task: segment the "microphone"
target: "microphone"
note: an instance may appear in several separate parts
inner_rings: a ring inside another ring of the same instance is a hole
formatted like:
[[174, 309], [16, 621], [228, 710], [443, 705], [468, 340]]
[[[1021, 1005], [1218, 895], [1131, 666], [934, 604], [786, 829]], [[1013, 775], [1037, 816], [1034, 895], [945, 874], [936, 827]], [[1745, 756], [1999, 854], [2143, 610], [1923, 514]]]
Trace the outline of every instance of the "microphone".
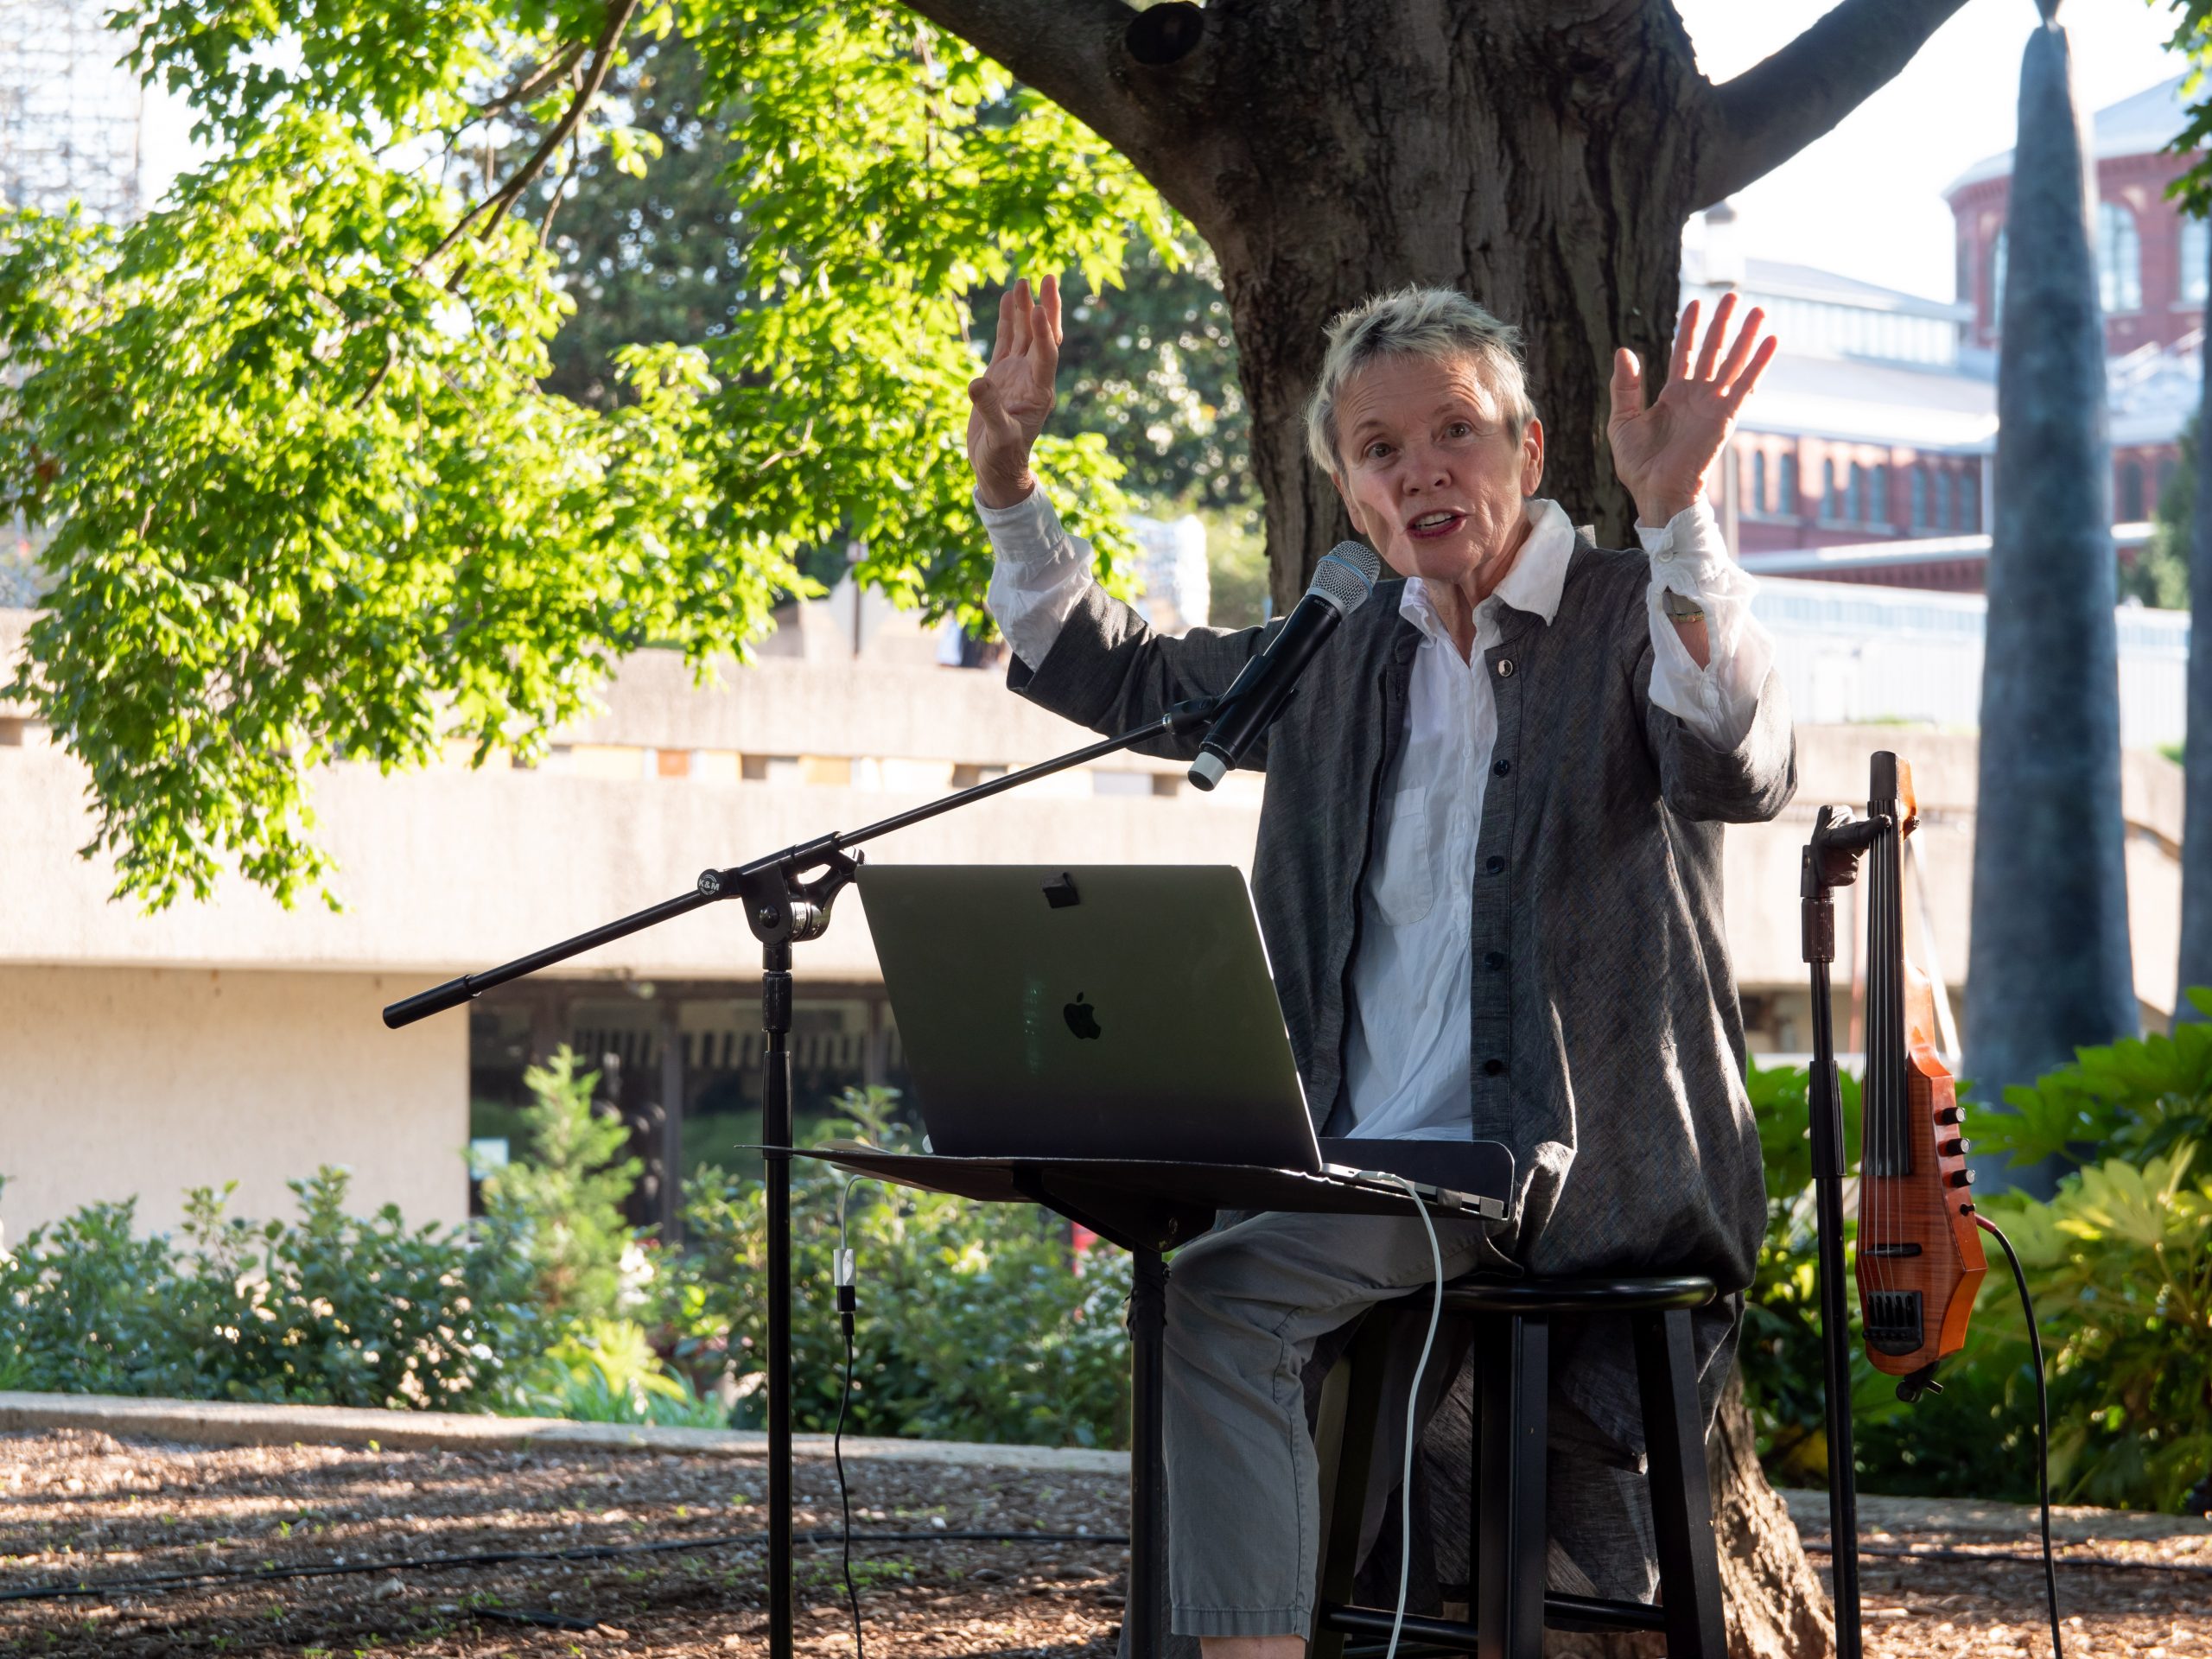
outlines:
[[1311, 585], [1273, 641], [1248, 664], [1220, 700], [1217, 714], [1187, 775], [1194, 786], [1210, 791], [1273, 722], [1306, 665], [1345, 615], [1369, 600], [1382, 568], [1377, 553], [1356, 541], [1339, 543], [1320, 560]]

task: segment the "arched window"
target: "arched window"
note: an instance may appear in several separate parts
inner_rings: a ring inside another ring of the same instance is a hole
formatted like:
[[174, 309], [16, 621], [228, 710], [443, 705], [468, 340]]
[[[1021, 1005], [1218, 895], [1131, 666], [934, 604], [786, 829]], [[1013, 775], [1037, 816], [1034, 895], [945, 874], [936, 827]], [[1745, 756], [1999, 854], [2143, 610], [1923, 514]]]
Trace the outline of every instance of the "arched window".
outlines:
[[1850, 522], [1856, 524], [1867, 522], [1868, 468], [1855, 462], [1850, 467], [1847, 517]]
[[2157, 470], [2157, 501], [2163, 505], [2177, 469], [2177, 462], [2172, 456], [2166, 456], [2158, 461]]
[[2131, 459], [2122, 463], [2119, 469], [2117, 497], [2117, 522], [2129, 524], [2139, 523], [2145, 519], [2145, 473], [2139, 461]]
[[1915, 529], [1925, 528], [1928, 524], [1928, 508], [1927, 474], [1924, 467], [1915, 466], [1910, 474], [1910, 523]]
[[1955, 528], [1952, 520], [1952, 474], [1948, 468], [1937, 468], [1934, 479], [1934, 527], [1942, 531]]
[[1764, 514], [1769, 509], [1766, 458], [1764, 449], [1752, 452], [1750, 473], [1750, 498], [1749, 511], [1756, 514]]
[[1847, 504], [1846, 471], [1843, 463], [1832, 460], [1824, 463], [1827, 482], [1824, 515], [1831, 523], [1846, 520]]
[[2101, 304], [2107, 315], [2139, 311], [2142, 304], [2139, 236], [2133, 215], [2124, 205], [2111, 201], [2100, 202], [2097, 220], [2097, 259]]
[[2185, 216], [2181, 219], [2178, 249], [2177, 292], [2183, 304], [2202, 306], [2206, 303], [2209, 288], [2212, 288], [2212, 226], [2203, 219]]
[[1982, 529], [1981, 511], [1980, 475], [1979, 465], [1970, 463], [1961, 474], [1959, 485], [1961, 525], [1967, 532], [1978, 532]]
[[1891, 468], [1885, 464], [1878, 464], [1872, 470], [1868, 523], [1886, 528], [1891, 522], [1890, 505]]
[[1993, 333], [2001, 327], [2003, 298], [2007, 262], [2007, 229], [2000, 226], [1992, 245], [1988, 263], [1989, 327]]
[[1778, 510], [1783, 516], [1793, 518], [1799, 516], [1802, 511], [1799, 497], [1797, 461], [1794, 453], [1786, 453], [1781, 457], [1778, 468]]

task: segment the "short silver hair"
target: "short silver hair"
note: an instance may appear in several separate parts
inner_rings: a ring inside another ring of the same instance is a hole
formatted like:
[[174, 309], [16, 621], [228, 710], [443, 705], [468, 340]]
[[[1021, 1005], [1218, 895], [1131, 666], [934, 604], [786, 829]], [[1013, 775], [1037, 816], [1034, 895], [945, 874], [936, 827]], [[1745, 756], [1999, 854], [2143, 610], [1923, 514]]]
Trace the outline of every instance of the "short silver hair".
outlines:
[[1379, 358], [1413, 355], [1436, 360], [1473, 359], [1517, 440], [1535, 417], [1520, 352], [1521, 333], [1455, 289], [1414, 285], [1372, 298], [1337, 315], [1326, 327], [1327, 347], [1319, 381], [1307, 404], [1306, 420], [1309, 452], [1316, 466], [1333, 476], [1343, 470], [1338, 452], [1337, 404], [1344, 387], [1355, 373]]

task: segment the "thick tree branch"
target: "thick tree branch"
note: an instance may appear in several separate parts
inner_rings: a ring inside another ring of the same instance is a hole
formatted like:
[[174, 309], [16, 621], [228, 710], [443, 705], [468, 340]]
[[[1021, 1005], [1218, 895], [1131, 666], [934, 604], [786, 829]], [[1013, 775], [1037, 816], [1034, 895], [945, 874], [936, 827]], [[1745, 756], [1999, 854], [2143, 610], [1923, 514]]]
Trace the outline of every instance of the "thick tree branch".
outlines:
[[1707, 111], [1711, 133], [1700, 148], [1694, 207], [1707, 207], [1770, 171], [1830, 130], [1868, 96], [1891, 79], [1965, 0], [1841, 0], [1840, 3], [1780, 51], [1715, 89]]
[[1080, 120], [1149, 173], [1164, 137], [1157, 117], [1137, 95], [1122, 72], [1126, 58], [1122, 43], [1139, 10], [1121, 0], [903, 0], [909, 9], [965, 40]]

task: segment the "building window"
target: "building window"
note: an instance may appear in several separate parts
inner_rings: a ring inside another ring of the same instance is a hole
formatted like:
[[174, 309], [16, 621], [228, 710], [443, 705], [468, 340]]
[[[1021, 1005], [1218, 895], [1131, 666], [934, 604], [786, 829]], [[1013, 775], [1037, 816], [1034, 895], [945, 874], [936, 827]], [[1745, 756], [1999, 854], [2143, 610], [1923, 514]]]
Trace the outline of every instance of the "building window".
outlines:
[[2001, 327], [2001, 317], [2007, 257], [2007, 230], [2000, 226], [1992, 245], [1989, 259], [1987, 288], [1989, 298], [1988, 325], [1993, 333]]
[[1885, 464], [1876, 464], [1870, 471], [1870, 493], [1866, 519], [1870, 524], [1885, 528], [1891, 523], [1889, 504], [1890, 469]]
[[1934, 476], [1934, 508], [1933, 526], [1940, 531], [1955, 528], [1952, 522], [1952, 474], [1948, 469], [1938, 468]]
[[2202, 219], [2184, 216], [2181, 220], [2178, 246], [2177, 292], [2183, 304], [2200, 306], [2206, 304], [2209, 283], [2212, 283], [2212, 226]]
[[1960, 513], [1963, 529], [1969, 533], [1978, 532], [1982, 529], [1980, 486], [1979, 467], [1970, 466], [1961, 474], [1959, 480]]
[[2142, 305], [2139, 237], [2134, 217], [2126, 207], [2115, 202], [2105, 201], [2099, 204], [2097, 257], [2101, 303], [2107, 314], [2139, 311]]
[[2146, 517], [2145, 511], [2145, 473], [2140, 462], [2131, 459], [2122, 463], [2119, 469], [2117, 522], [2131, 524], [2142, 522]]
[[1855, 462], [1850, 466], [1847, 509], [1844, 515], [1850, 523], [1858, 524], [1866, 522], [1867, 516], [1867, 468]]
[[1925, 468], [1915, 466], [1910, 474], [1910, 524], [1916, 529], [1926, 528], [1928, 523], [1928, 480]]
[[2164, 505], [2177, 469], [2177, 462], [2172, 456], [2161, 458], [2157, 466], [2157, 499], [2160, 506]]
[[1799, 498], [1797, 461], [1794, 453], [1784, 453], [1780, 459], [1778, 468], [1778, 509], [1783, 516], [1795, 518], [1802, 512]]
[[1842, 463], [1830, 461], [1824, 463], [1825, 480], [1823, 518], [1831, 522], [1841, 522], [1847, 518], [1847, 501], [1845, 472]]
[[1768, 511], [1769, 504], [1767, 493], [1766, 457], [1763, 449], [1752, 452], [1749, 480], [1750, 494], [1749, 511], [1755, 514], [1762, 514]]

